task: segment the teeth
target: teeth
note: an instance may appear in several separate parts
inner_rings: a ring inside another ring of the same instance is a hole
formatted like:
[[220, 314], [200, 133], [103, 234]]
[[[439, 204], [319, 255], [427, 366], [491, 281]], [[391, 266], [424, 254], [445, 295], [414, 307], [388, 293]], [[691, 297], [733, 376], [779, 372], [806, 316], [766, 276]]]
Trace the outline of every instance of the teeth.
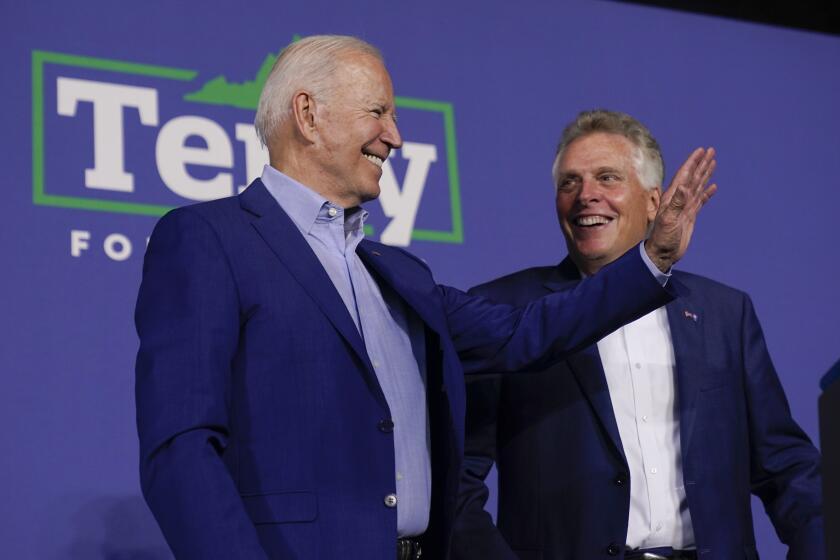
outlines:
[[364, 154], [365, 157], [370, 161], [379, 167], [382, 167], [383, 163], [383, 159], [378, 157], [378, 156], [371, 154]]
[[606, 224], [610, 221], [608, 218], [601, 216], [583, 216], [576, 219], [577, 224], [581, 226], [589, 226], [602, 224]]

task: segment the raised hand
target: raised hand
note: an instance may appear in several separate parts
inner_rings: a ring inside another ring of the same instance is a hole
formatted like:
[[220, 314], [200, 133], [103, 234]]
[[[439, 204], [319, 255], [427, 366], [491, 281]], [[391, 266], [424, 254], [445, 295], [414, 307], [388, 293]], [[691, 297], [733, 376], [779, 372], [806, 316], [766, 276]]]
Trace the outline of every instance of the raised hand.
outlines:
[[709, 149], [698, 148], [693, 152], [676, 173], [667, 191], [663, 196], [651, 233], [645, 243], [645, 250], [653, 262], [664, 273], [685, 254], [693, 231], [697, 215], [701, 207], [713, 196], [717, 189], [717, 184], [706, 186], [716, 166], [714, 147]]

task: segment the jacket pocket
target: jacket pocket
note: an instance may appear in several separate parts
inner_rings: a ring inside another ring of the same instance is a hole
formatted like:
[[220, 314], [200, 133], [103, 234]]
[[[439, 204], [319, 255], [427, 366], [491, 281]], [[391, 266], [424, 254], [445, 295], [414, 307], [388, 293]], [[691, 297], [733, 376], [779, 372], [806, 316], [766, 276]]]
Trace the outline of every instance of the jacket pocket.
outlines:
[[317, 495], [310, 492], [291, 492], [287, 493], [274, 493], [245, 495], [241, 496], [246, 511], [255, 525], [279, 523], [310, 522], [315, 520], [318, 514]]

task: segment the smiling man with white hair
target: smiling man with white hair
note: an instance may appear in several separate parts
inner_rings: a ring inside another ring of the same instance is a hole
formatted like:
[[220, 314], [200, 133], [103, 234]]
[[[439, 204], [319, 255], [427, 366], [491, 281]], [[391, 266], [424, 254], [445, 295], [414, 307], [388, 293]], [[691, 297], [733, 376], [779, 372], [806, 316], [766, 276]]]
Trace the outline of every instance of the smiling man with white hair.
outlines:
[[315, 36], [296, 42], [282, 52], [266, 81], [255, 125], [271, 157], [261, 176], [238, 196], [175, 210], [160, 220], [148, 245], [135, 317], [141, 344], [137, 359], [136, 395], [143, 493], [178, 559], [288, 558], [381, 560], [443, 558], [450, 539], [463, 446], [464, 374], [493, 369], [513, 370], [551, 362], [668, 301], [662, 275], [684, 252], [698, 210], [715, 189], [705, 189], [709, 160], [696, 160], [692, 175], [673, 193], [648, 242], [632, 248], [614, 265], [573, 292], [559, 293], [522, 308], [496, 304], [435, 283], [426, 264], [405, 251], [363, 239], [366, 214], [360, 204], [378, 197], [383, 161], [403, 143], [397, 126], [391, 79], [376, 48], [353, 37]]
[[[703, 277], [675, 271], [670, 282], [680, 294], [674, 301], [617, 330], [586, 349], [540, 373], [468, 382], [466, 455], [453, 557], [458, 560], [532, 559], [557, 560], [757, 559], [749, 494], [760, 496], [782, 540], [790, 547], [789, 559], [823, 559], [819, 454], [793, 419], [763, 339], [761, 329], [748, 295]], [[582, 112], [564, 131], [553, 166], [557, 214], [569, 256], [558, 265], [527, 269], [474, 288], [471, 293], [518, 306], [575, 286], [584, 278], [594, 278], [648, 235], [662, 202], [663, 161], [658, 144], [646, 127], [625, 113], [599, 110]], [[489, 492], [483, 481], [495, 461], [499, 472], [498, 527], [483, 508]], [[679, 183], [685, 165], [673, 180]]]

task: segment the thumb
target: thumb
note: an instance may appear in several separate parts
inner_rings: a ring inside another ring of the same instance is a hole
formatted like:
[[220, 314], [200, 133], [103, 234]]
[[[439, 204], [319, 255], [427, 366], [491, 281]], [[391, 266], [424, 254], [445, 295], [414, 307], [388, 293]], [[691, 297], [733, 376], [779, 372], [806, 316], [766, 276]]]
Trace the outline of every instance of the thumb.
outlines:
[[669, 200], [666, 206], [666, 210], [671, 210], [678, 211], [684, 208], [688, 199], [682, 184], [676, 185], [670, 190], [674, 191]]

